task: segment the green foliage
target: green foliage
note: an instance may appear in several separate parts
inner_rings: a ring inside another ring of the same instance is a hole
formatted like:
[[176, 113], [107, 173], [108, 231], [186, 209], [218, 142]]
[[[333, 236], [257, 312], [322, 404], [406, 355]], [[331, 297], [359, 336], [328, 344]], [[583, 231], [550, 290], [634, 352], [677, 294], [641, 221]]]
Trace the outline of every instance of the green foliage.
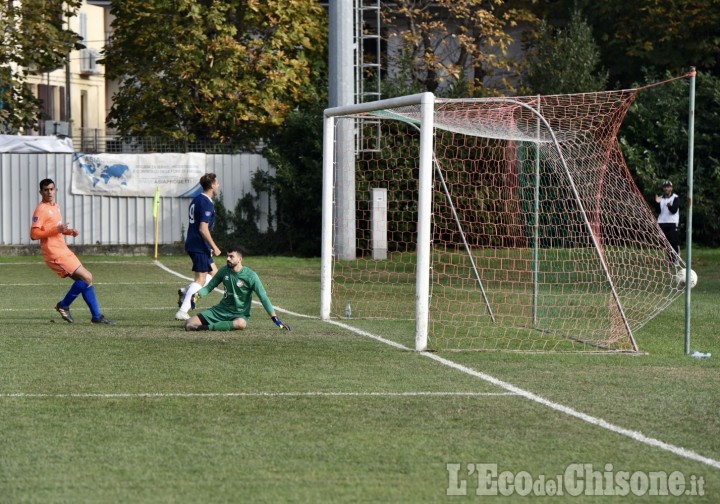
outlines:
[[267, 208], [269, 225], [265, 232], [261, 232], [258, 226], [261, 210], [258, 205], [261, 193], [266, 193], [268, 201], [272, 196], [273, 180], [266, 172], [255, 172], [251, 182], [253, 191], [246, 194], [238, 200], [234, 210], [228, 210], [221, 195], [215, 201], [216, 218], [213, 230], [213, 236], [220, 249], [224, 251], [231, 245], [241, 245], [249, 255], [258, 255], [281, 254], [287, 250], [287, 245], [273, 228], [274, 215]]
[[289, 253], [301, 256], [312, 256], [320, 254], [322, 207], [322, 173], [323, 119], [322, 106], [319, 101], [314, 106], [292, 112], [283, 127], [278, 129], [269, 139], [264, 154], [272, 165], [276, 167], [276, 174], [272, 182], [274, 192], [278, 206], [277, 215], [277, 232], [287, 244]]
[[393, 63], [395, 70], [394, 74], [382, 80], [381, 85], [381, 93], [384, 98], [389, 98], [414, 94], [422, 92], [423, 88], [413, 77], [413, 60], [412, 49], [406, 41]]
[[[652, 208], [656, 209], [655, 194], [659, 194], [662, 181], [668, 179], [672, 180], [676, 192], [682, 199], [681, 213], [687, 211], [688, 112], [689, 80], [683, 79], [641, 91], [636, 101], [631, 108], [619, 134], [621, 145], [630, 170], [639, 188]], [[716, 197], [720, 192], [720, 105], [720, 78], [698, 72], [696, 86], [693, 204], [693, 240], [700, 244], [708, 246], [720, 246], [720, 200]], [[685, 237], [685, 216], [681, 215], [681, 237]], [[658, 79], [653, 75], [646, 75], [646, 82], [654, 82]]]
[[69, 53], [81, 39], [79, 35], [66, 28], [67, 19], [76, 15], [83, 1], [77, 0], [24, 0], [20, 2], [0, 2], [0, 132], [12, 133], [24, 128], [36, 128], [42, 118], [41, 102], [27, 85], [27, 76], [37, 75], [57, 69], [65, 64]]
[[634, 81], [642, 80], [642, 68], [652, 68], [661, 73], [669, 72], [676, 75], [687, 71], [689, 66], [694, 65], [700, 70], [710, 71], [716, 75], [720, 74], [720, 11], [717, 0], [641, 0], [630, 2], [621, 0], [601, 1], [583, 0], [587, 5], [586, 13], [595, 29], [603, 50], [603, 61], [610, 70], [612, 79], [617, 79], [622, 88]]
[[227, 210], [224, 201], [223, 193], [221, 192], [214, 201], [215, 207], [215, 221], [213, 227], [212, 234], [221, 251], [223, 251], [231, 244], [227, 238], [232, 232], [232, 213]]
[[465, 81], [462, 87], [467, 96], [479, 96], [488, 92], [484, 88], [484, 78], [495, 76], [506, 89], [513, 89], [513, 83], [501, 77], [517, 74], [519, 62], [510, 57], [509, 49], [514, 40], [510, 32], [522, 23], [532, 24], [537, 20], [527, 9], [513, 8], [513, 2], [502, 0], [487, 1], [483, 0], [400, 0], [392, 2], [382, 2], [389, 5], [382, 11], [383, 23], [389, 26], [408, 26], [403, 32], [389, 35], [402, 38], [400, 55], [388, 65], [400, 69], [385, 86], [390, 95], [408, 94], [403, 89], [417, 89], [442, 94], [449, 88], [457, 88], [450, 93], [458, 97], [457, 82]]
[[610, 84], [616, 88], [626, 88], [643, 79], [643, 68], [651, 68], [660, 73], [669, 72], [676, 75], [686, 72], [689, 66], [696, 66], [698, 70], [720, 75], [720, 11], [717, 0], [555, 0], [551, 2], [538, 2], [534, 0], [514, 0], [520, 5], [524, 5], [538, 16], [547, 19], [555, 26], [562, 26], [574, 10], [581, 10], [587, 19], [600, 49], [603, 67], [608, 69]]
[[211, 138], [251, 148], [282, 123], [298, 104], [315, 100], [317, 74], [324, 72], [327, 35], [325, 9], [315, 0], [235, 0], [228, 2], [196, 2], [192, 0], [130, 0], [112, 3], [113, 34], [105, 51], [105, 63], [108, 77], [120, 81], [109, 116], [109, 124], [123, 135], [152, 136], [191, 140]]
[[535, 43], [530, 47], [527, 56], [528, 61], [526, 79], [531, 93], [544, 95], [599, 91], [605, 90], [608, 78], [607, 72], [598, 70], [600, 63], [600, 50], [593, 38], [591, 29], [579, 11], [574, 11], [566, 29], [554, 29], [544, 20], [540, 25]]

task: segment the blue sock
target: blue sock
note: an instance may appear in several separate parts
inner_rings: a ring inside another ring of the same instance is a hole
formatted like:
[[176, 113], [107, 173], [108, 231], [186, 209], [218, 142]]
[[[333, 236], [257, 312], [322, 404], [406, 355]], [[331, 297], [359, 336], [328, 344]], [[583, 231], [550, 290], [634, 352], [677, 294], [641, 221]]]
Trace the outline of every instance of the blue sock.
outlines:
[[96, 296], [95, 290], [93, 285], [91, 285], [82, 292], [83, 298], [91, 311], [91, 315], [93, 319], [99, 319], [102, 315], [98, 300]]
[[88, 285], [84, 281], [80, 280], [76, 280], [72, 285], [70, 289], [67, 293], [65, 297], [59, 303], [61, 307], [68, 308], [74, 302], [77, 297], [87, 289]]

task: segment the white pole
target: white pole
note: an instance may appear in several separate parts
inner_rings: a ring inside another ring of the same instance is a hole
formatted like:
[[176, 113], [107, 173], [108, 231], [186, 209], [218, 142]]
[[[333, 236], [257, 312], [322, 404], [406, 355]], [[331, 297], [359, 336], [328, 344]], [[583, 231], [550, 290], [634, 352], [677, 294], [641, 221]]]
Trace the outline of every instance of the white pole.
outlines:
[[427, 350], [429, 314], [430, 255], [431, 251], [432, 178], [434, 127], [434, 96], [431, 92], [422, 93], [421, 106], [421, 119], [420, 142], [418, 211], [417, 256], [416, 301], [416, 329], [415, 348], [418, 352]]
[[321, 306], [320, 313], [321, 319], [326, 320], [330, 319], [331, 303], [332, 262], [333, 236], [333, 196], [334, 190], [333, 185], [335, 130], [335, 117], [324, 115], [323, 161], [322, 211], [321, 267]]
[[684, 347], [686, 356], [690, 354], [691, 320], [691, 285], [690, 281], [692, 268], [692, 212], [694, 165], [694, 138], [696, 75], [695, 67], [691, 67], [689, 106], [688, 139], [688, 166], [687, 170], [688, 186], [687, 204], [686, 255], [686, 276], [685, 283], [686, 287], [685, 298], [685, 330]]
[[535, 148], [535, 170], [534, 205], [533, 244], [533, 322], [536, 326], [538, 322], [539, 273], [539, 202], [540, 180], [540, 162], [541, 150], [540, 146], [541, 128], [541, 123], [540, 119], [541, 111], [541, 97], [539, 94], [537, 97], [537, 128]]
[[[430, 93], [424, 93], [359, 104], [342, 106], [325, 109], [324, 114], [322, 216], [321, 273], [321, 305], [320, 312], [321, 318], [327, 320], [330, 316], [332, 298], [331, 294], [332, 284], [332, 264], [334, 259], [341, 259], [336, 252], [333, 256], [334, 238], [335, 232], [333, 228], [334, 210], [333, 202], [335, 181], [334, 172], [336, 163], [335, 152], [335, 144], [341, 142], [336, 136], [335, 118], [345, 115], [349, 115], [372, 111], [419, 104], [425, 99], [425, 95], [429, 95], [432, 101], [435, 97]], [[427, 157], [428, 171], [431, 167], [432, 157], [432, 151]], [[432, 123], [430, 123], [430, 141], [429, 143], [432, 150]], [[350, 118], [343, 118], [340, 122], [352, 121]], [[427, 278], [426, 285], [429, 281], [429, 273], [426, 269]], [[430, 121], [432, 121], [432, 105], [430, 111]], [[427, 296], [425, 302], [427, 312]], [[421, 133], [421, 148], [423, 143]], [[429, 221], [427, 234], [429, 235]], [[425, 324], [427, 328], [427, 315]]]

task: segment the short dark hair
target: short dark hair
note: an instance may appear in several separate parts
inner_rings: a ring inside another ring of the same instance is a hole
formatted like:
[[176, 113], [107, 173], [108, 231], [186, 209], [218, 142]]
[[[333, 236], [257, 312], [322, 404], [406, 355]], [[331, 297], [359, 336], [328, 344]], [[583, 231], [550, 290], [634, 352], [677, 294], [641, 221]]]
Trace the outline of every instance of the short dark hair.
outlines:
[[226, 253], [228, 254], [232, 252], [236, 252], [240, 257], [244, 257], [244, 248], [239, 245], [231, 245], [226, 249]]
[[50, 178], [46, 178], [46, 179], [41, 180], [39, 184], [39, 188], [42, 192], [42, 189], [50, 185], [51, 184], [56, 185], [55, 182], [51, 179]]
[[207, 173], [201, 177], [200, 180], [200, 184], [203, 190], [204, 191], [205, 191], [211, 188], [212, 184], [215, 182], [216, 178], [216, 174], [212, 173]]

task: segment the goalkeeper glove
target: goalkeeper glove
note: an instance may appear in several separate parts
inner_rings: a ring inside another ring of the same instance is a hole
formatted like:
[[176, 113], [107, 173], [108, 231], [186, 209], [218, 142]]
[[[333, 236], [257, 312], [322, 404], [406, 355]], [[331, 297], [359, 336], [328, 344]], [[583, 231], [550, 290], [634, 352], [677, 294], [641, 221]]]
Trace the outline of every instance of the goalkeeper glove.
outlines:
[[193, 309], [195, 306], [198, 302], [200, 298], [200, 296], [199, 291], [193, 295], [191, 299], [191, 304], [193, 305]]
[[288, 331], [291, 331], [291, 327], [288, 325], [284, 323], [276, 316], [272, 316], [272, 321], [279, 327]]

